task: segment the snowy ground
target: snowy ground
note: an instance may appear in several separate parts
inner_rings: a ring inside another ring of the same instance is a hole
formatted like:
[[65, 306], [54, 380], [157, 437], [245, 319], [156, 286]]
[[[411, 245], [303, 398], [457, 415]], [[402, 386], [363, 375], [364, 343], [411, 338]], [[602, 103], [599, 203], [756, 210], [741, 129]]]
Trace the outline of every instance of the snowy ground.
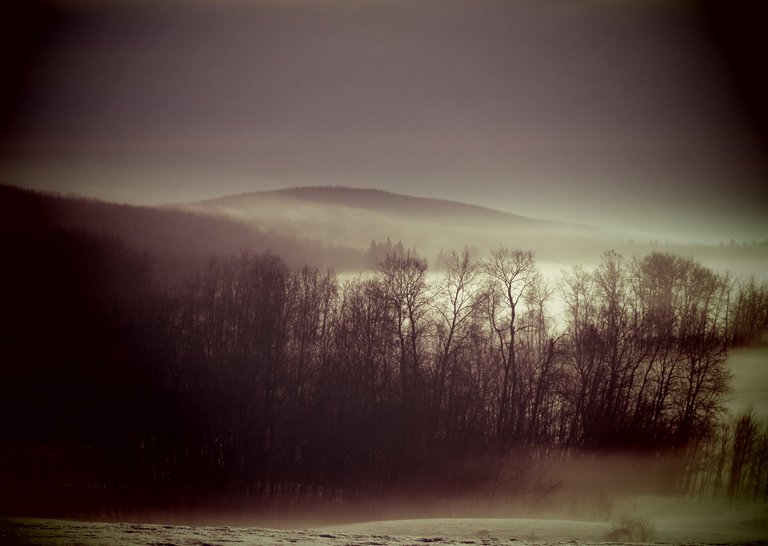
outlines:
[[198, 527], [125, 523], [102, 523], [61, 520], [27, 519], [12, 518], [0, 521], [0, 544], [9, 546], [26, 544], [59, 546], [70, 545], [87, 546], [118, 545], [151, 546], [185, 546], [342, 545], [388, 546], [393, 545], [476, 545], [492, 546], [536, 544], [626, 544], [640, 542], [650, 543], [699, 544], [747, 543], [768, 545], [768, 534], [746, 524], [743, 528], [717, 529], [717, 525], [696, 529], [673, 528], [670, 523], [654, 524], [653, 536], [639, 537], [638, 532], [616, 523], [529, 519], [442, 519], [389, 521], [338, 526], [311, 530], [286, 530], [239, 527]]

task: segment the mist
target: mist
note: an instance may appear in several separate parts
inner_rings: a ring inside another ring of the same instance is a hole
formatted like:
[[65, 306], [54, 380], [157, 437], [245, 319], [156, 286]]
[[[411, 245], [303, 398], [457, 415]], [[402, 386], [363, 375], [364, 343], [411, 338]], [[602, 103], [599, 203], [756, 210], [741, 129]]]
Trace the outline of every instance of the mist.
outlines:
[[[3, 414], [22, 416], [6, 422], [3, 476], [5, 515], [73, 517], [88, 520], [335, 529], [339, 533], [433, 534], [451, 527], [454, 539], [487, 531], [489, 517], [507, 534], [534, 526], [526, 541], [587, 534], [590, 540], [745, 540], [763, 536], [766, 483], [764, 415], [750, 410], [763, 400], [754, 377], [761, 377], [761, 340], [768, 325], [766, 283], [719, 272], [690, 258], [659, 250], [626, 258], [615, 251], [604, 251], [595, 267], [571, 267], [555, 277], [539, 269], [534, 252], [500, 247], [475, 255], [469, 250], [444, 250], [435, 272], [417, 251], [388, 239], [362, 252], [367, 274], [342, 276], [321, 267], [294, 262], [250, 248], [204, 256], [204, 251], [240, 233], [240, 243], [273, 245], [302, 240], [275, 235], [254, 239], [248, 223], [178, 209], [146, 209], [37, 194], [6, 188], [4, 246], [12, 258], [0, 284], [6, 288], [4, 353], [13, 364], [4, 370]], [[46, 534], [51, 523], [9, 519], [10, 529]], [[167, 252], [197, 256], [169, 275]], [[737, 504], [742, 508], [715, 524], [709, 514]], [[425, 215], [430, 206], [395, 195]], [[126, 228], [138, 222], [162, 237]], [[444, 214], [447, 204], [432, 201], [433, 214]], [[675, 506], [687, 520], [669, 519]], [[356, 523], [419, 519], [416, 523]], [[32, 342], [42, 331], [49, 343]]]
[[763, 3], [551, 1], [204, 1], [27, 0], [0, 5], [0, 252], [0, 541], [24, 544], [353, 544], [717, 543], [768, 539], [768, 119]]

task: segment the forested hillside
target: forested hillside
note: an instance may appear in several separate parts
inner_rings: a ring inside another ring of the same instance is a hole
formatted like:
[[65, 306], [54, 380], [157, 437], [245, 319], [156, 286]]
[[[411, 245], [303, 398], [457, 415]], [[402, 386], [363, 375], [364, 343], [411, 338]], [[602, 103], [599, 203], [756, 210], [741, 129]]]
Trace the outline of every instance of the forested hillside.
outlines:
[[151, 253], [154, 273], [161, 280], [177, 281], [187, 276], [214, 254], [235, 254], [246, 251], [259, 253], [278, 248], [281, 256], [290, 263], [305, 263], [342, 270], [363, 268], [365, 264], [363, 249], [354, 249], [327, 242], [293, 236], [287, 233], [279, 233], [269, 226], [261, 229], [233, 218], [212, 214], [204, 214], [163, 207], [136, 206], [27, 190], [0, 184], [0, 229], [7, 232], [37, 232], [44, 229], [82, 230], [109, 235], [121, 240], [133, 248]]

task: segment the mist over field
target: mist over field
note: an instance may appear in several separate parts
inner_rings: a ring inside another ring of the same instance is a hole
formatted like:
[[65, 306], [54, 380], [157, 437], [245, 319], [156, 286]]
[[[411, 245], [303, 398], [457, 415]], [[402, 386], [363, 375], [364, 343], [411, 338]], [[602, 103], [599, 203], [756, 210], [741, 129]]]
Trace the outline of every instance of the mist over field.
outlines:
[[238, 1], [12, 0], [0, 8], [0, 543], [64, 545], [361, 544], [764, 543], [768, 536], [768, 120], [763, 3], [601, 1], [277, 0]]
[[[287, 189], [289, 197], [255, 194], [190, 205], [137, 207], [3, 188], [3, 243], [12, 259], [2, 275], [6, 292], [4, 353], [24, 368], [6, 367], [2, 411], [24, 417], [6, 423], [3, 450], [4, 514], [12, 516], [51, 516], [143, 522], [327, 529], [337, 537], [445, 535], [462, 538], [520, 534], [529, 542], [563, 540], [684, 541], [752, 540], [766, 535], [766, 443], [765, 332], [768, 325], [768, 288], [758, 267], [748, 275], [719, 271], [663, 246], [613, 241], [636, 252], [625, 257], [611, 248], [568, 266], [565, 258], [538, 266], [537, 254], [559, 255], [547, 242], [570, 237], [595, 253], [605, 241], [597, 229], [531, 219], [456, 203], [341, 188]], [[157, 538], [158, 529], [63, 527], [45, 520], [9, 519], [6, 533], [42, 541], [60, 531], [80, 542], [83, 533], [119, 542], [126, 531]], [[452, 237], [433, 242], [434, 264], [399, 240], [365, 241], [398, 225], [428, 244], [430, 232], [445, 224]], [[746, 269], [760, 262], [759, 245], [693, 247]], [[537, 252], [492, 245], [494, 235], [515, 224]], [[277, 537], [264, 530], [232, 531], [257, 545]], [[172, 528], [173, 543], [190, 541], [182, 528]], [[330, 538], [317, 535], [295, 535], [310, 544]], [[391, 521], [348, 528], [350, 522]], [[442, 246], [463, 241], [463, 251]], [[33, 343], [40, 331], [50, 343]], [[333, 228], [349, 235], [333, 239]]]

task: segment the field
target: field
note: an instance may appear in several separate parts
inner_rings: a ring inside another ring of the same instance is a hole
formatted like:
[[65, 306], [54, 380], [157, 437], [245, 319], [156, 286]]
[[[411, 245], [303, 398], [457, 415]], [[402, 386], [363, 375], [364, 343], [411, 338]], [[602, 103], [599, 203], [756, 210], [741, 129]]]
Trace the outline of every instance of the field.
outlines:
[[644, 518], [627, 518], [614, 522], [598, 522], [543, 519], [427, 519], [372, 522], [305, 529], [276, 529], [259, 527], [166, 525], [158, 524], [86, 522], [66, 520], [12, 518], [0, 521], [0, 542], [10, 545], [90, 546], [103, 545], [163, 546], [290, 545], [368, 545], [375, 546], [436, 544], [445, 545], [491, 545], [612, 544], [768, 544], [764, 507], [724, 506], [705, 519], [701, 513], [662, 515], [652, 521]]

